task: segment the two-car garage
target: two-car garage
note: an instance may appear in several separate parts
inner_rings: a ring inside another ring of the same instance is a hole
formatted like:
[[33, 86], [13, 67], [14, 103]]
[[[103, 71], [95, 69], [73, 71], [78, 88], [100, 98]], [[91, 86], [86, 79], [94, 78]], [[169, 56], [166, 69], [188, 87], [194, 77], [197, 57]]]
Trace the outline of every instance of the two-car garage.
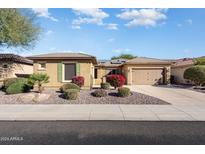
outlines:
[[132, 85], [151, 85], [162, 84], [167, 83], [167, 82], [170, 78], [170, 62], [165, 61], [156, 59], [148, 58], [141, 58], [139, 57], [128, 61], [124, 64], [122, 68], [127, 80], [127, 84]]
[[163, 82], [164, 76], [163, 69], [157, 68], [159, 69], [153, 68], [137, 68], [139, 69], [135, 68], [135, 70], [133, 67], [132, 72], [132, 84], [135, 85], [149, 85], [162, 84]]

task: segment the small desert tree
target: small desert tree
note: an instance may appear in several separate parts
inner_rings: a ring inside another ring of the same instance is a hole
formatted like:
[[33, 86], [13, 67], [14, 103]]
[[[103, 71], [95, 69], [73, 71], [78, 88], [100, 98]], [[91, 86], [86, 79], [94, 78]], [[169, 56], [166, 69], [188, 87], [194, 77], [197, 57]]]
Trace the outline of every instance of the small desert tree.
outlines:
[[121, 59], [119, 58], [126, 59], [133, 59], [137, 57], [131, 54], [122, 54], [118, 56], [114, 56], [110, 59], [114, 60], [115, 59]]
[[205, 83], [205, 66], [199, 65], [195, 65], [197, 66], [193, 66], [185, 70], [184, 74], [184, 78], [191, 81], [196, 85], [203, 85], [201, 84]]
[[33, 47], [40, 33], [40, 27], [35, 23], [36, 15], [31, 12], [32, 11], [26, 11], [26, 9], [5, 8], [4, 8], [0, 8], [0, 47], [4, 47], [8, 48], [10, 47], [28, 49], [29, 47]]
[[49, 81], [49, 76], [47, 74], [41, 73], [35, 73], [31, 75], [29, 79], [29, 83], [30, 85], [34, 85], [37, 84], [38, 88], [38, 92], [41, 93], [42, 93], [43, 89], [43, 84], [50, 82]]

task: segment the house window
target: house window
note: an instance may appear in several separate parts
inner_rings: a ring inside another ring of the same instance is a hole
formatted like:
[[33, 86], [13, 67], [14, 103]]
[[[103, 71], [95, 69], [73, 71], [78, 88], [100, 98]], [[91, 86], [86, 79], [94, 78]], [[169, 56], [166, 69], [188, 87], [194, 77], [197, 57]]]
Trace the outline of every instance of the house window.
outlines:
[[65, 63], [64, 66], [64, 73], [63, 71], [64, 75], [64, 81], [69, 81], [73, 78], [72, 77], [76, 76], [76, 64], [74, 63]]
[[41, 70], [45, 70], [46, 68], [46, 62], [39, 62], [39, 69]]
[[120, 69], [113, 69], [115, 70], [111, 70], [109, 73], [109, 75], [116, 74], [116, 75], [119, 74], [117, 75], [121, 74], [121, 73]]
[[95, 79], [99, 78], [98, 77], [98, 69], [95, 69], [94, 74]]

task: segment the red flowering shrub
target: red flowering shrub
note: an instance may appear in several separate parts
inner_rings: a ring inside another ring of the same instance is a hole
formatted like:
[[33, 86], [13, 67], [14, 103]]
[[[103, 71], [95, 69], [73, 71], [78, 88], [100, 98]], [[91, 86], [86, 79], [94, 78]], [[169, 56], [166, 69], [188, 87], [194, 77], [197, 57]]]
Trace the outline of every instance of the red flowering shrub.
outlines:
[[80, 87], [84, 86], [84, 77], [82, 76], [74, 76], [72, 79], [72, 83], [74, 83]]
[[112, 74], [114, 75], [108, 75], [106, 78], [106, 80], [109, 84], [110, 82], [110, 85], [114, 87], [116, 89], [118, 87], [122, 87], [125, 83], [125, 77], [122, 75]]

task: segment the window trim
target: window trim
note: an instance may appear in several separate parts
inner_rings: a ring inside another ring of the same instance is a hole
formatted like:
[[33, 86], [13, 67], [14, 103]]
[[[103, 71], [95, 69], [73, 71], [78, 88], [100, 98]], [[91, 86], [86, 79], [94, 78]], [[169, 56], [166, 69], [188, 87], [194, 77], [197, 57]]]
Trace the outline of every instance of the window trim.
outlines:
[[[46, 70], [46, 66], [47, 62], [45, 61], [38, 61], [38, 70]], [[45, 68], [42, 68], [41, 65], [42, 64], [45, 63]]]
[[68, 83], [73, 81], [71, 80], [65, 80], [65, 64], [74, 64], [75, 66], [75, 74], [76, 76], [76, 72], [77, 62], [68, 62], [64, 61], [66, 62], [62, 62], [62, 82], [68, 82]]

